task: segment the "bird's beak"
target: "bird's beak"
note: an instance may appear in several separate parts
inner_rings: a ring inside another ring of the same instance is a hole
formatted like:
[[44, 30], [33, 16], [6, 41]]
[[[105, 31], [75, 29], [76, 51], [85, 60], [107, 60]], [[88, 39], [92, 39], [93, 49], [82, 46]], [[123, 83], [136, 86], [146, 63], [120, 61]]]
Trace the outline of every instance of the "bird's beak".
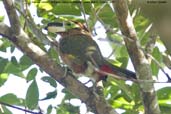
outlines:
[[49, 32], [54, 33], [65, 32], [66, 30], [63, 24], [64, 23], [59, 23], [55, 22], [57, 23], [47, 23], [49, 24], [45, 27], [45, 31], [46, 30]]
[[65, 32], [66, 31], [64, 27], [51, 26], [50, 26], [48, 27], [47, 28], [48, 32], [57, 33], [61, 32]]

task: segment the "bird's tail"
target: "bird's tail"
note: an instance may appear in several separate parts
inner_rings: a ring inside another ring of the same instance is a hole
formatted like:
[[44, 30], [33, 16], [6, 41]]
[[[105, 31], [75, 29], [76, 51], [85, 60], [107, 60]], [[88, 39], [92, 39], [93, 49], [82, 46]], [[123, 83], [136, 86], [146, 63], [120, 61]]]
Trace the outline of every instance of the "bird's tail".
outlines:
[[116, 66], [112, 64], [105, 60], [104, 64], [105, 62], [105, 64], [101, 66], [100, 65], [100, 69], [103, 73], [103, 71], [110, 74], [116, 75], [120, 77], [122, 77], [128, 79], [137, 79], [135, 72], [133, 72], [129, 70]]

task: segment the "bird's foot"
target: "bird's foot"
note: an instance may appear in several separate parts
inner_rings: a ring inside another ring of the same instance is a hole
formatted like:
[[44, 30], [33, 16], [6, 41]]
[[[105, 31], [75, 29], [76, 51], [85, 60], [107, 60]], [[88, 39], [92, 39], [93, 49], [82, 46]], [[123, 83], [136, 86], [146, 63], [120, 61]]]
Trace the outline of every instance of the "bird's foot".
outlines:
[[[99, 96], [103, 96], [103, 86], [101, 85], [102, 82], [98, 82], [98, 83], [96, 82], [96, 83], [93, 83], [93, 86], [90, 89], [92, 89], [93, 92], [94, 92], [95, 94], [98, 94]], [[100, 83], [100, 84], [99, 84]]]
[[67, 75], [67, 73], [72, 73], [72, 70], [68, 67], [67, 66], [63, 68], [65, 69], [64, 76], [62, 77], [66, 77]]
[[63, 81], [68, 75], [66, 74], [71, 73], [72, 73], [72, 71], [69, 67], [65, 66], [63, 66], [64, 70], [64, 74], [60, 80], [61, 81]]

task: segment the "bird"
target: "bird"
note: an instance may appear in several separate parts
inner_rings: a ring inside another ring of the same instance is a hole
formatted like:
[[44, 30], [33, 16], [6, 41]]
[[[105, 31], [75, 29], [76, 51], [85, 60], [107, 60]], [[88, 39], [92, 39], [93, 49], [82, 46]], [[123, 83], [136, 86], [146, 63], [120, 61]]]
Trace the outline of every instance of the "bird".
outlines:
[[75, 21], [71, 23], [76, 25], [73, 27], [74, 26], [70, 27], [72, 28], [66, 27], [62, 24], [54, 22], [48, 23], [46, 27], [44, 28], [49, 32], [53, 32], [51, 33], [59, 34], [61, 37], [59, 41], [59, 54], [63, 62], [76, 74], [82, 74], [91, 78], [94, 82], [98, 82], [102, 80], [106, 80], [108, 75], [113, 75], [130, 80], [133, 79], [137, 79], [136, 74], [132, 71], [114, 65], [108, 61], [103, 57], [99, 47], [97, 43], [93, 40], [92, 36], [88, 30], [82, 23], [76, 22]]

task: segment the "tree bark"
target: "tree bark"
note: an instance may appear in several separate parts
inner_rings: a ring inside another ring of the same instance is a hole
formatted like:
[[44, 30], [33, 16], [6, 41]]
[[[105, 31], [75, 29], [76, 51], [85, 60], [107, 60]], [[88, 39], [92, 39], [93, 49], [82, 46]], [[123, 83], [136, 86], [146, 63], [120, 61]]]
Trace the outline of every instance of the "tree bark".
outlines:
[[134, 66], [138, 79], [139, 80], [145, 80], [143, 81], [139, 81], [141, 96], [142, 94], [142, 101], [144, 105], [145, 110], [145, 114], [160, 114], [160, 111], [159, 106], [157, 101], [157, 97], [156, 93], [154, 89], [153, 83], [149, 83], [148, 80], [152, 80], [152, 74], [150, 66], [147, 59], [146, 59], [145, 55], [141, 49], [140, 50], [140, 45], [137, 39], [137, 35], [133, 23], [127, 4], [126, 0], [115, 0], [113, 4], [116, 15], [118, 19], [119, 26], [122, 33], [125, 37], [124, 38], [125, 44], [127, 48], [129, 54]]

